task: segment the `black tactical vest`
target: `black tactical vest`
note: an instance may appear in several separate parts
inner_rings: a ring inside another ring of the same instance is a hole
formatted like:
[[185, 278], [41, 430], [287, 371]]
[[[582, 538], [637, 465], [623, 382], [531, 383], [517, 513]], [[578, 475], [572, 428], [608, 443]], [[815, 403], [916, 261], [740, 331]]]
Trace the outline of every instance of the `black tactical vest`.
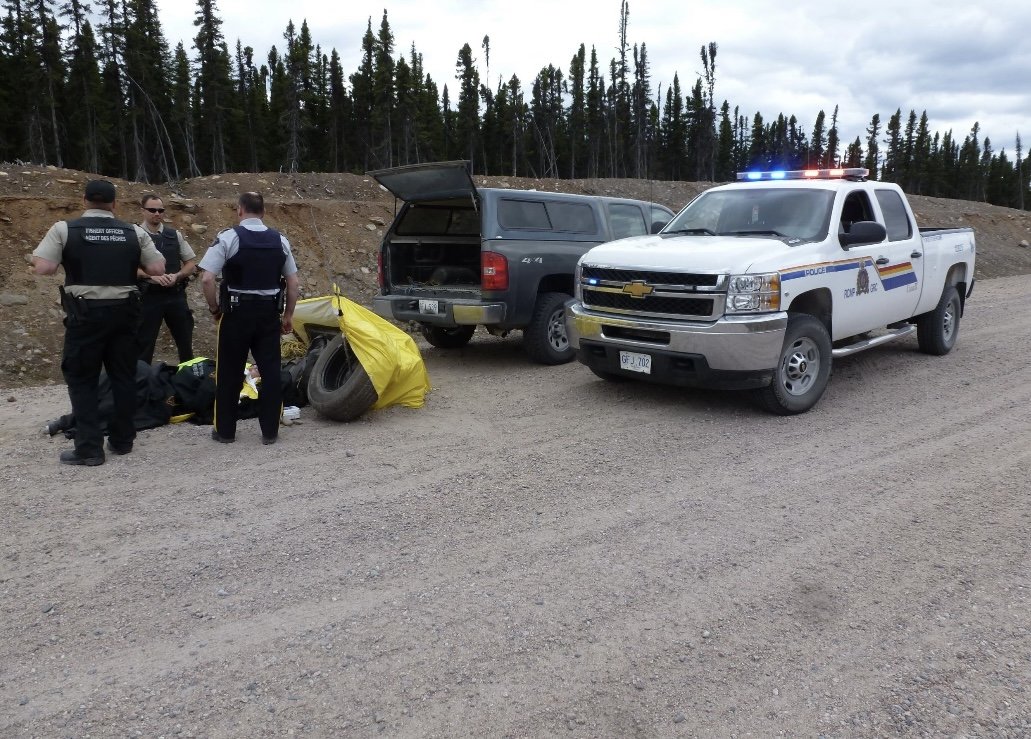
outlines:
[[[181, 269], [182, 264], [177, 233], [174, 229], [163, 226], [159, 234], [151, 234], [157, 249], [165, 257], [165, 274], [175, 274]], [[147, 292], [162, 293], [177, 292], [185, 288], [185, 281], [168, 287], [147, 283], [146, 288]]]
[[170, 274], [176, 273], [181, 269], [182, 265], [178, 236], [176, 230], [168, 227], [162, 227], [160, 234], [160, 238], [154, 238], [157, 249], [161, 252], [165, 259], [165, 273]]
[[237, 225], [234, 229], [239, 239], [239, 249], [223, 266], [223, 276], [229, 290], [279, 290], [282, 268], [286, 260], [280, 233], [272, 228], [262, 231], [254, 231]]
[[66, 274], [65, 285], [112, 286], [137, 286], [137, 270], [141, 262], [141, 249], [138, 237], [133, 226], [113, 218], [101, 217], [83, 217], [68, 222], [68, 237], [62, 254], [62, 264]]

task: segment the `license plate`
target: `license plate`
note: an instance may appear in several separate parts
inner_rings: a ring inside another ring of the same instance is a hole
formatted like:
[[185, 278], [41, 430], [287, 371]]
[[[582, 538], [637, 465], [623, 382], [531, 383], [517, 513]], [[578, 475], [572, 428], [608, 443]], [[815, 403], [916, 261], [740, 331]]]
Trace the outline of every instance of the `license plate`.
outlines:
[[651, 356], [647, 354], [623, 351], [620, 351], [620, 369], [647, 374], [651, 374]]
[[433, 300], [419, 299], [419, 314], [432, 314], [434, 315], [439, 313], [438, 300]]

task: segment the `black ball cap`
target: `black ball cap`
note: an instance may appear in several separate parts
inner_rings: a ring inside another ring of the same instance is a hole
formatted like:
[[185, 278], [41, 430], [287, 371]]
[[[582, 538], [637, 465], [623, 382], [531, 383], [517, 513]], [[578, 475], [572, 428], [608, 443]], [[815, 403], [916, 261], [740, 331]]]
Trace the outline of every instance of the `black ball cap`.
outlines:
[[114, 184], [107, 180], [97, 179], [99, 180], [91, 180], [87, 183], [84, 196], [86, 200], [98, 203], [113, 203], [116, 198], [116, 189]]

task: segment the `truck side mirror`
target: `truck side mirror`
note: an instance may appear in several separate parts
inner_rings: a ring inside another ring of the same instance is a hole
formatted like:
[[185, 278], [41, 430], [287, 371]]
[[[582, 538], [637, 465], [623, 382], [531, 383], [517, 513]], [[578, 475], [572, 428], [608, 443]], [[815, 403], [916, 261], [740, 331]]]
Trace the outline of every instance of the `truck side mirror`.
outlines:
[[656, 221], [652, 223], [650, 234], [656, 234], [660, 232], [667, 224], [668, 226], [668, 221]]
[[886, 229], [884, 225], [875, 221], [858, 221], [853, 223], [848, 232], [839, 234], [839, 242], [843, 248], [847, 248], [853, 246], [877, 243], [883, 241], [886, 237]]

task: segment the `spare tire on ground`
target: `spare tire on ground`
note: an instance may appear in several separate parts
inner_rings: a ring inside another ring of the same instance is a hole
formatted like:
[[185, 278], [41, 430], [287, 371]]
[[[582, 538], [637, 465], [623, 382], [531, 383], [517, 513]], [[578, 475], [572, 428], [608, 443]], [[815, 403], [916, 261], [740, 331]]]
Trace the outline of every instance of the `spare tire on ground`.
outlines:
[[318, 414], [328, 419], [338, 421], [351, 421], [358, 418], [376, 403], [378, 395], [366, 371], [350, 348], [342, 334], [331, 340], [319, 354], [311, 371], [307, 389], [308, 401]]

